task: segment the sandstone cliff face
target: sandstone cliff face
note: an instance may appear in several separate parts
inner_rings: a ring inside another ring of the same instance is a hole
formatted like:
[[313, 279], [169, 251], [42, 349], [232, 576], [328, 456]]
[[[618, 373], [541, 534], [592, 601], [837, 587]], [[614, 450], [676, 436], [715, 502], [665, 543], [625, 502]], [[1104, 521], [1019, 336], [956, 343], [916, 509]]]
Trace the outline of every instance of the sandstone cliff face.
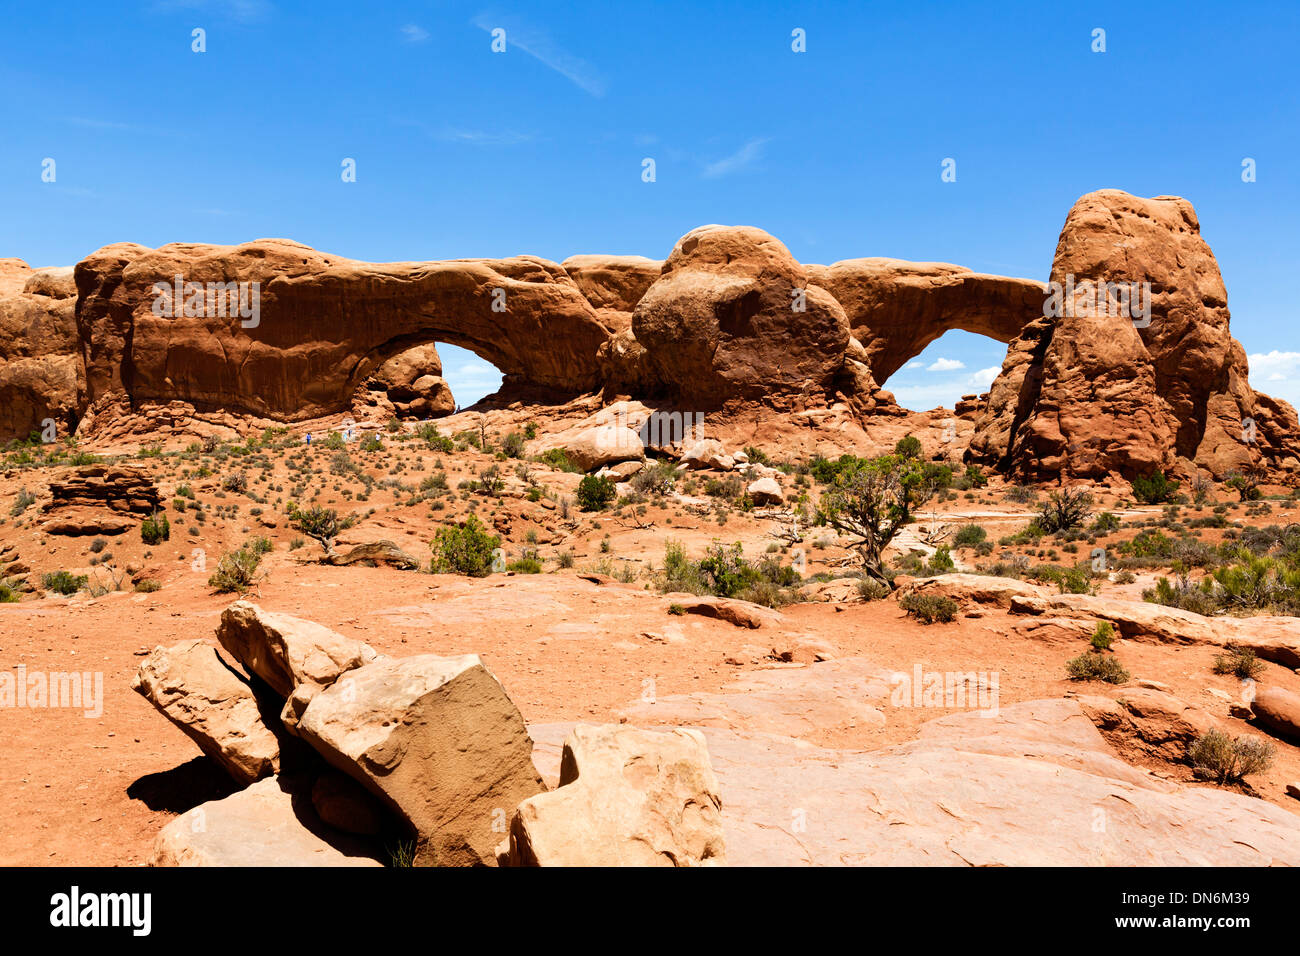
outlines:
[[75, 319], [75, 294], [70, 269], [32, 269], [20, 259], [0, 259], [0, 440], [27, 437], [32, 431], [41, 432], [45, 421], [53, 419], [57, 437], [67, 437], [75, 427], [84, 401], [85, 382]]
[[1100, 190], [1080, 198], [1067, 216], [1053, 262], [1051, 281], [1060, 290], [1059, 311], [1036, 329], [1037, 347], [1029, 351], [1014, 343], [971, 444], [971, 456], [1033, 476], [1132, 476], [1160, 470], [1201, 468], [1218, 476], [1262, 463], [1289, 467], [1296, 462], [1300, 437], [1290, 426], [1295, 414], [1288, 404], [1268, 398], [1260, 402], [1248, 383], [1244, 349], [1230, 336], [1226, 290], [1191, 203], [1176, 197], [1139, 198], [1117, 190]]

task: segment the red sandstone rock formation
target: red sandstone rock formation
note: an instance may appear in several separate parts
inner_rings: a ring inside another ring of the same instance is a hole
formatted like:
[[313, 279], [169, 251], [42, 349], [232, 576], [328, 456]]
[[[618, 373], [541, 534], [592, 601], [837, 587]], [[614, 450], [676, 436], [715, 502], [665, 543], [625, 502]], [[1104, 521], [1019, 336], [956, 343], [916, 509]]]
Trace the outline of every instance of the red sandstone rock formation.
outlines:
[[[1229, 333], [1226, 291], [1190, 202], [1168, 196], [1148, 200], [1105, 189], [1079, 199], [1063, 227], [1050, 277], [1063, 291], [1045, 311], [1053, 285], [971, 272], [958, 266], [874, 258], [803, 266], [771, 235], [752, 227], [704, 226], [685, 235], [663, 263], [636, 256], [573, 255], [561, 265], [536, 258], [374, 264], [339, 258], [287, 240], [261, 240], [234, 247], [174, 243], [155, 250], [127, 243], [104, 247], [77, 265], [73, 287], [66, 270], [31, 271], [21, 260], [0, 260], [0, 436], [25, 435], [47, 418], [96, 428], [168, 407], [180, 415], [254, 415], [283, 422], [348, 411], [356, 394], [403, 414], [437, 414], [450, 404], [432, 342], [443, 341], [469, 348], [502, 370], [506, 394], [563, 401], [600, 391], [604, 400], [658, 398], [695, 410], [766, 408], [777, 412], [842, 406], [860, 417], [901, 413], [880, 383], [947, 329], [962, 328], [1009, 343], [1007, 358], [986, 399], [963, 401], [960, 416], [977, 421], [968, 456], [1026, 476], [1132, 476], [1158, 470], [1228, 472], [1258, 465], [1300, 471], [1300, 422], [1290, 405], [1252, 392], [1243, 351]], [[1149, 320], [1110, 314], [1083, 292], [1106, 285], [1143, 290], [1129, 310], [1149, 306]], [[209, 290], [212, 283], [256, 284], [256, 310], [247, 291], [219, 310]], [[205, 287], [198, 298], [183, 286], [173, 315], [158, 306], [177, 278]]]
[[1244, 349], [1229, 335], [1226, 290], [1191, 203], [1176, 197], [1138, 198], [1118, 190], [1103, 190], [1081, 197], [1065, 219], [1050, 279], [1061, 289], [1060, 314], [1037, 321], [1014, 340], [971, 445], [972, 456], [1033, 476], [1133, 476], [1158, 470], [1203, 468], [1217, 477], [1262, 463], [1291, 469], [1300, 466], [1300, 436], [1295, 429], [1295, 411], [1283, 401], [1257, 397], [1248, 384]]

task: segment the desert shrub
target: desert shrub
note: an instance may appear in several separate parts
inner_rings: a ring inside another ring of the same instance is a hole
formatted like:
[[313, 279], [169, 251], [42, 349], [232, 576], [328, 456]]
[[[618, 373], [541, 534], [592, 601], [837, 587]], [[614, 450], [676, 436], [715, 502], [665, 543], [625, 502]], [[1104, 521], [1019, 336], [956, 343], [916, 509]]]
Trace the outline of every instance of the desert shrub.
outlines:
[[1217, 729], [1212, 729], [1197, 739], [1189, 748], [1188, 756], [1193, 766], [1205, 772], [1220, 785], [1240, 782], [1245, 775], [1263, 772], [1270, 766], [1275, 754], [1275, 748], [1272, 743], [1256, 737], [1241, 737], [1234, 739]]
[[260, 564], [262, 553], [246, 544], [235, 550], [224, 553], [220, 559], [217, 567], [207, 583], [218, 593], [244, 593], [259, 580], [257, 572]]
[[1264, 671], [1264, 663], [1258, 660], [1253, 649], [1232, 644], [1228, 644], [1224, 653], [1216, 655], [1213, 666], [1214, 673], [1222, 675], [1232, 675], [1241, 680], [1255, 680]]
[[705, 555], [698, 563], [699, 572], [703, 577], [710, 593], [723, 597], [732, 597], [756, 581], [759, 573], [744, 560], [741, 544], [737, 542], [729, 547], [715, 541], [706, 550]]
[[1207, 616], [1215, 613], [1219, 606], [1214, 594], [1212, 580], [1207, 578], [1202, 580], [1199, 584], [1191, 582], [1185, 575], [1179, 575], [1174, 583], [1164, 576], [1158, 578], [1154, 588], [1144, 590], [1142, 594], [1143, 600], [1148, 602], [1189, 611]]
[[1095, 533], [1100, 534], [1112, 533], [1120, 528], [1121, 524], [1121, 520], [1111, 512], [1107, 511], [1102, 511], [1096, 515], [1095, 519], [1089, 526], [1089, 530]]
[[526, 440], [524, 434], [517, 432], [511, 432], [503, 439], [501, 447], [502, 452], [509, 458], [519, 458], [523, 456], [525, 443]]
[[314, 505], [306, 509], [299, 508], [296, 504], [291, 502], [288, 507], [288, 515], [291, 525], [304, 534], [320, 543], [327, 554], [332, 553], [334, 543], [339, 533], [355, 524], [355, 517], [341, 517], [335, 509]]
[[484, 577], [491, 573], [495, 554], [501, 543], [500, 537], [489, 533], [476, 515], [471, 514], [462, 526], [445, 526], [439, 529], [431, 546], [434, 553], [431, 563], [431, 570], [435, 573], [456, 573], [476, 577]]
[[869, 460], [843, 456], [852, 460], [839, 467], [831, 487], [821, 496], [815, 522], [852, 537], [850, 544], [862, 558], [864, 573], [885, 584], [889, 583], [881, 566], [881, 554], [903, 525], [910, 521], [912, 511], [935, 493], [937, 477], [916, 461], [890, 456]]
[[946, 545], [937, 548], [934, 554], [930, 557], [925, 566], [926, 576], [935, 576], [949, 573], [955, 570], [955, 565], [951, 557], [950, 550]]
[[901, 439], [897, 442], [893, 453], [900, 458], [909, 458], [914, 459], [920, 456], [922, 448], [920, 440], [913, 436], [909, 435]]
[[1092, 591], [1092, 575], [1088, 565], [1083, 564], [1070, 567], [1062, 567], [1054, 565], [1041, 565], [1033, 569], [1031, 576], [1037, 580], [1055, 584], [1061, 593], [1086, 594]]
[[583, 470], [576, 466], [563, 449], [553, 448], [544, 452], [538, 459], [556, 470], [573, 473], [577, 473]]
[[573, 550], [567, 550], [560, 553], [557, 558], [558, 566], [563, 569], [569, 569], [574, 567], [575, 561], [575, 556]]
[[134, 590], [141, 593], [150, 593], [158, 591], [163, 586], [157, 580], [149, 578], [143, 578], [135, 583]]
[[20, 601], [20, 595], [16, 588], [6, 581], [0, 580], [0, 603], [16, 603]]
[[987, 539], [987, 530], [977, 524], [967, 524], [958, 529], [953, 538], [953, 544], [957, 547], [974, 547]]
[[1129, 680], [1130, 675], [1115, 657], [1094, 651], [1090, 651], [1066, 662], [1067, 676], [1072, 680], [1095, 680], [1113, 684], [1123, 684]]
[[432, 423], [423, 423], [416, 428], [415, 435], [425, 442], [430, 449], [442, 453], [451, 453], [454, 449], [455, 444], [452, 438], [441, 435], [436, 425]]
[[499, 498], [504, 490], [504, 479], [496, 465], [490, 465], [479, 471], [477, 486], [482, 493]]
[[968, 487], [977, 489], [988, 485], [988, 479], [977, 465], [969, 464], [964, 473], [964, 477]]
[[1036, 522], [1043, 531], [1050, 534], [1068, 531], [1083, 524], [1091, 514], [1092, 497], [1085, 492], [1064, 487], [1061, 491], [1051, 493], [1048, 501], [1042, 504]]
[[517, 573], [536, 574], [541, 573], [543, 566], [542, 562], [536, 556], [526, 555], [510, 563], [506, 567], [508, 571]]
[[614, 499], [616, 495], [616, 488], [614, 482], [603, 476], [588, 475], [581, 480], [577, 488], [576, 497], [582, 511], [597, 511], [604, 510]]
[[889, 588], [873, 578], [864, 577], [859, 579], [857, 586], [858, 594], [866, 601], [872, 601], [884, 599], [890, 592]]
[[25, 487], [20, 489], [10, 509], [9, 515], [16, 517], [20, 515], [37, 500], [36, 495], [30, 492]]
[[42, 582], [44, 589], [65, 595], [71, 595], [87, 585], [88, 579], [87, 575], [75, 575], [65, 569], [54, 572], [46, 573], [42, 576]]
[[225, 474], [222, 479], [221, 484], [222, 489], [228, 492], [243, 493], [247, 491], [248, 487], [247, 477], [243, 471]]
[[630, 483], [633, 492], [644, 496], [663, 497], [671, 493], [679, 474], [678, 466], [668, 461], [648, 461], [644, 467], [631, 478]]
[[1112, 623], [1108, 621], [1099, 621], [1096, 626], [1090, 640], [1093, 648], [1099, 651], [1105, 651], [1110, 649], [1114, 639], [1114, 628]]
[[382, 440], [378, 434], [371, 433], [361, 440], [359, 447], [360, 452], [373, 452], [383, 450], [384, 446]]
[[1229, 474], [1224, 481], [1224, 485], [1237, 491], [1242, 502], [1259, 500], [1262, 496], [1262, 492], [1259, 488], [1259, 475], [1250, 472], [1244, 473], [1234, 472]]
[[1005, 493], [1005, 498], [1009, 501], [1019, 504], [1030, 504], [1038, 501], [1038, 492], [1033, 487], [1022, 485], [1016, 485], [1007, 489]]
[[954, 621], [959, 608], [956, 601], [947, 596], [910, 593], [902, 596], [899, 600], [899, 606], [910, 615], [925, 624], [930, 624], [935, 622], [946, 623]]
[[1120, 551], [1125, 554], [1140, 558], [1144, 557], [1167, 558], [1172, 557], [1174, 541], [1168, 536], [1158, 531], [1148, 529], [1140, 532], [1131, 540], [1120, 545]]
[[1179, 486], [1179, 482], [1170, 480], [1163, 472], [1157, 471], [1148, 476], [1135, 478], [1131, 483], [1134, 499], [1144, 504], [1157, 504], [1172, 501]]
[[749, 462], [753, 464], [769, 465], [771, 461], [768, 455], [761, 449], [752, 445], [744, 447], [744, 452], [747, 457]]
[[103, 551], [107, 545], [107, 540], [102, 537], [96, 537], [91, 543], [89, 550], [93, 553], [97, 554]]
[[170, 523], [165, 513], [155, 513], [144, 519], [141, 526], [141, 535], [144, 544], [155, 545], [170, 539]]

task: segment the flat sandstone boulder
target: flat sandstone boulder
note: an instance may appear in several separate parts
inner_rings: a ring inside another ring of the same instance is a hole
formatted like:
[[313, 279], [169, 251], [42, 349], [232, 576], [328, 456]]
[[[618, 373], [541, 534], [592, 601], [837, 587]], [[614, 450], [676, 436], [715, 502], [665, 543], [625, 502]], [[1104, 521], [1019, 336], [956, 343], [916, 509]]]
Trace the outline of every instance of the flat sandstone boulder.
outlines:
[[564, 744], [559, 788], [521, 802], [511, 824], [507, 864], [515, 866], [689, 866], [726, 864], [719, 787], [710, 765], [704, 736], [697, 730], [676, 730], [666, 733], [649, 732], [622, 725], [577, 726]]
[[168, 648], [157, 646], [140, 665], [131, 686], [198, 744], [203, 753], [219, 763], [240, 783], [250, 783], [278, 770], [280, 746], [276, 736], [263, 720], [256, 697], [248, 684], [222, 661], [215, 648], [199, 640], [180, 642]]
[[546, 789], [531, 759], [533, 744], [520, 713], [496, 679], [476, 655], [449, 657], [423, 655], [399, 659], [383, 658], [351, 671], [312, 698], [298, 720], [297, 733], [335, 766], [363, 784], [405, 820], [417, 837], [416, 865], [494, 865], [508, 816], [520, 802]]
[[205, 803], [171, 821], [157, 836], [150, 865], [156, 867], [183, 866], [228, 867], [373, 867], [382, 865], [372, 854], [372, 848], [361, 841], [330, 831], [313, 813], [310, 800], [295, 794], [294, 787], [276, 776], [258, 782], [226, 798]]
[[281, 696], [288, 698], [300, 684], [331, 685], [343, 673], [375, 659], [376, 654], [367, 644], [346, 637], [319, 624], [287, 614], [269, 612], [248, 601], [239, 601], [225, 608], [216, 634], [221, 645], [251, 673], [256, 674]]

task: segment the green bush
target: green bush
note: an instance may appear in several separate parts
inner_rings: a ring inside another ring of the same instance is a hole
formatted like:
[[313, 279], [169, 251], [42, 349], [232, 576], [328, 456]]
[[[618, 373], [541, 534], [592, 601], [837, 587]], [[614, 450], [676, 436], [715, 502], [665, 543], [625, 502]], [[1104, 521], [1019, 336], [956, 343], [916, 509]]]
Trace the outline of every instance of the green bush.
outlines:
[[295, 503], [289, 502], [287, 513], [292, 526], [318, 542], [327, 553], [332, 552], [334, 542], [338, 534], [355, 524], [355, 517], [341, 517], [335, 509], [314, 505], [306, 509], [301, 509]]
[[88, 577], [84, 575], [75, 575], [65, 570], [47, 573], [42, 576], [42, 582], [45, 589], [64, 595], [70, 595], [85, 587], [88, 581]]
[[901, 458], [917, 458], [921, 455], [922, 448], [920, 440], [914, 436], [909, 435], [901, 439], [897, 442], [894, 450], [894, 454]]
[[1257, 679], [1264, 671], [1264, 664], [1257, 659], [1255, 651], [1250, 648], [1229, 644], [1226, 648], [1226, 653], [1215, 655], [1213, 669], [1215, 674], [1232, 675], [1243, 681]]
[[507, 565], [507, 571], [518, 573], [533, 574], [541, 573], [543, 566], [541, 560], [534, 556], [524, 556], [512, 562]]
[[1068, 531], [1084, 523], [1091, 514], [1092, 498], [1088, 493], [1064, 487], [1061, 491], [1051, 493], [1047, 502], [1042, 505], [1036, 523], [1045, 533], [1052, 534]]
[[954, 621], [959, 608], [956, 601], [946, 596], [909, 593], [899, 598], [899, 606], [910, 615], [915, 617], [923, 623], [928, 624], [936, 622], [946, 623]]
[[432, 423], [423, 423], [416, 428], [415, 435], [426, 443], [430, 449], [442, 453], [451, 453], [454, 449], [454, 441], [449, 437], [441, 435], [436, 425]]
[[987, 530], [977, 524], [967, 524], [958, 529], [952, 540], [955, 547], [975, 547], [987, 538]]
[[1102, 511], [1096, 515], [1095, 519], [1089, 526], [1089, 530], [1095, 533], [1100, 534], [1110, 533], [1118, 530], [1121, 525], [1120, 519], [1110, 511]]
[[142, 593], [150, 593], [158, 591], [161, 587], [161, 583], [154, 579], [145, 578], [135, 582], [134, 591]]
[[1096, 680], [1114, 684], [1124, 684], [1131, 676], [1115, 657], [1093, 651], [1086, 653], [1067, 661], [1066, 668], [1069, 680]]
[[1172, 501], [1179, 486], [1179, 482], [1170, 480], [1163, 472], [1158, 471], [1148, 476], [1135, 478], [1131, 483], [1132, 490], [1135, 500], [1147, 504], [1157, 504]]
[[569, 457], [565, 450], [557, 448], [553, 448], [544, 452], [540, 457], [540, 461], [559, 471], [574, 473], [578, 473], [582, 471]]
[[971, 464], [967, 466], [964, 475], [965, 479], [969, 487], [978, 489], [985, 487], [988, 483], [988, 479], [977, 465]]
[[20, 596], [17, 590], [6, 581], [0, 581], [0, 603], [16, 603], [20, 601]]
[[1093, 648], [1099, 651], [1105, 651], [1110, 649], [1114, 640], [1114, 628], [1112, 623], [1108, 621], [1099, 621], [1097, 624], [1091, 637], [1091, 644]]
[[246, 544], [234, 551], [230, 551], [223, 554], [214, 573], [210, 577], [207, 583], [219, 593], [245, 593], [258, 579], [257, 573], [261, 558], [261, 552]]
[[582, 511], [600, 511], [607, 507], [614, 499], [616, 495], [616, 488], [614, 482], [605, 477], [589, 475], [583, 478], [578, 486], [576, 497]]
[[519, 458], [523, 456], [524, 448], [526, 440], [524, 434], [517, 432], [511, 432], [502, 440], [501, 450], [508, 458]]
[[435, 573], [456, 573], [476, 577], [484, 577], [492, 572], [495, 553], [502, 543], [499, 536], [489, 534], [477, 516], [471, 514], [462, 526], [445, 526], [439, 529], [431, 546], [434, 553], [431, 563], [431, 570]]
[[156, 512], [143, 520], [141, 527], [141, 535], [144, 544], [155, 545], [170, 539], [170, 525], [166, 514]]
[[1234, 740], [1220, 730], [1212, 729], [1197, 739], [1189, 749], [1188, 756], [1193, 766], [1205, 772], [1220, 785], [1239, 782], [1248, 774], [1260, 773], [1268, 769], [1275, 754], [1275, 748], [1273, 744], [1260, 738], [1240, 737]]

